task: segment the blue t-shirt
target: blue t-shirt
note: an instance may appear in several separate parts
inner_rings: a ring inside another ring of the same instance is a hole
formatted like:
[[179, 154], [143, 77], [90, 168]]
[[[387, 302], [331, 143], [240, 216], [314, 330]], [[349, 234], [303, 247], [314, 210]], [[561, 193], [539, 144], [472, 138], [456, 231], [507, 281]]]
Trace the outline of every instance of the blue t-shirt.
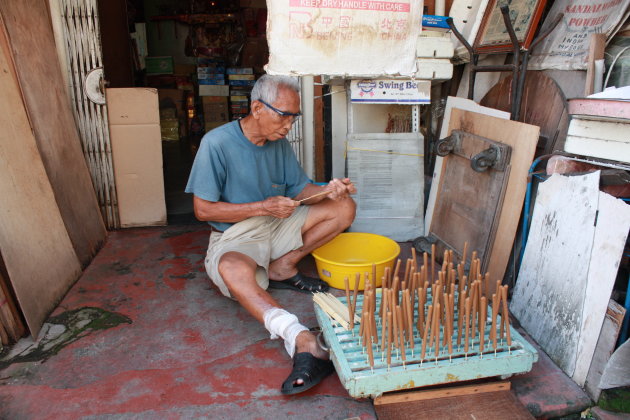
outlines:
[[[268, 141], [262, 146], [256, 146], [246, 138], [242, 132], [238, 121], [232, 121], [205, 134], [197, 152], [185, 191], [207, 201], [235, 203], [247, 203], [261, 201], [272, 196], [296, 197], [310, 181], [299, 164], [289, 143], [285, 138], [274, 141]], [[227, 230], [233, 223], [210, 222], [211, 225], [220, 230]]]

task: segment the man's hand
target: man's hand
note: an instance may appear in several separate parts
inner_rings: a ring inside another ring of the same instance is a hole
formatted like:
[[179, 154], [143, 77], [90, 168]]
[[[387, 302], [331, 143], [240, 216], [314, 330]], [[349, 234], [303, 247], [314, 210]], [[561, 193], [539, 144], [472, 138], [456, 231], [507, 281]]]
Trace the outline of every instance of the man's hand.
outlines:
[[335, 200], [343, 199], [350, 194], [356, 193], [356, 188], [349, 178], [345, 178], [341, 179], [333, 178], [327, 185], [326, 189], [330, 190], [329, 198]]
[[260, 202], [262, 207], [264, 215], [272, 216], [278, 218], [288, 218], [292, 214], [295, 209], [300, 203], [291, 199], [287, 197], [281, 196], [274, 196], [266, 199]]

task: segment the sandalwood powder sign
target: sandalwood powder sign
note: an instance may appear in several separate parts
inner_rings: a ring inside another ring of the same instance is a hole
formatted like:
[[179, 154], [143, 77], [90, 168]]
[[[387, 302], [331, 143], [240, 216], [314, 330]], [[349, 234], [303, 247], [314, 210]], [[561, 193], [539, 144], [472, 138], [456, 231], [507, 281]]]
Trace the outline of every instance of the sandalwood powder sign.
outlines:
[[412, 75], [415, 70], [415, 45], [421, 29], [422, 2], [407, 0], [389, 1], [373, 0], [267, 0], [268, 11], [267, 32], [270, 54], [266, 70], [269, 74], [351, 76], [370, 77], [384, 75]]

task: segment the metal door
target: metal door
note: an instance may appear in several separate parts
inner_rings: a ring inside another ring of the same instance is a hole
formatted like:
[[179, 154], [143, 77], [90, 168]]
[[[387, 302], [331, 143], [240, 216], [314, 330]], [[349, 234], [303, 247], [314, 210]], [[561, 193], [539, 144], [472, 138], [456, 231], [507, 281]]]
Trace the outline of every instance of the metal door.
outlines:
[[75, 115], [80, 134], [84, 154], [90, 173], [105, 224], [108, 229], [119, 228], [119, 222], [116, 191], [113, 170], [112, 157], [104, 90], [103, 67], [97, 0], [57, 0], [65, 46], [67, 68], [70, 75], [68, 82]]

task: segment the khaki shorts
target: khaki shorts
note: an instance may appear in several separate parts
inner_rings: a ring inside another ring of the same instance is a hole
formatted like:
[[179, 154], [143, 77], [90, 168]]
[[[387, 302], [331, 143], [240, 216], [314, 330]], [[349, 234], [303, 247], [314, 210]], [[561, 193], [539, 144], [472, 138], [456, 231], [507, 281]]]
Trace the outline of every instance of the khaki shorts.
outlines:
[[248, 256], [257, 263], [256, 280], [261, 288], [267, 289], [269, 285], [268, 272], [269, 263], [291, 251], [303, 246], [301, 230], [306, 220], [308, 213], [309, 206], [298, 206], [289, 218], [283, 219], [275, 218], [271, 216], [256, 216], [234, 224], [223, 233], [211, 231], [205, 263], [206, 271], [210, 278], [225, 296], [231, 296], [229, 291], [218, 271], [218, 264], [222, 256], [228, 252], [238, 252]]

